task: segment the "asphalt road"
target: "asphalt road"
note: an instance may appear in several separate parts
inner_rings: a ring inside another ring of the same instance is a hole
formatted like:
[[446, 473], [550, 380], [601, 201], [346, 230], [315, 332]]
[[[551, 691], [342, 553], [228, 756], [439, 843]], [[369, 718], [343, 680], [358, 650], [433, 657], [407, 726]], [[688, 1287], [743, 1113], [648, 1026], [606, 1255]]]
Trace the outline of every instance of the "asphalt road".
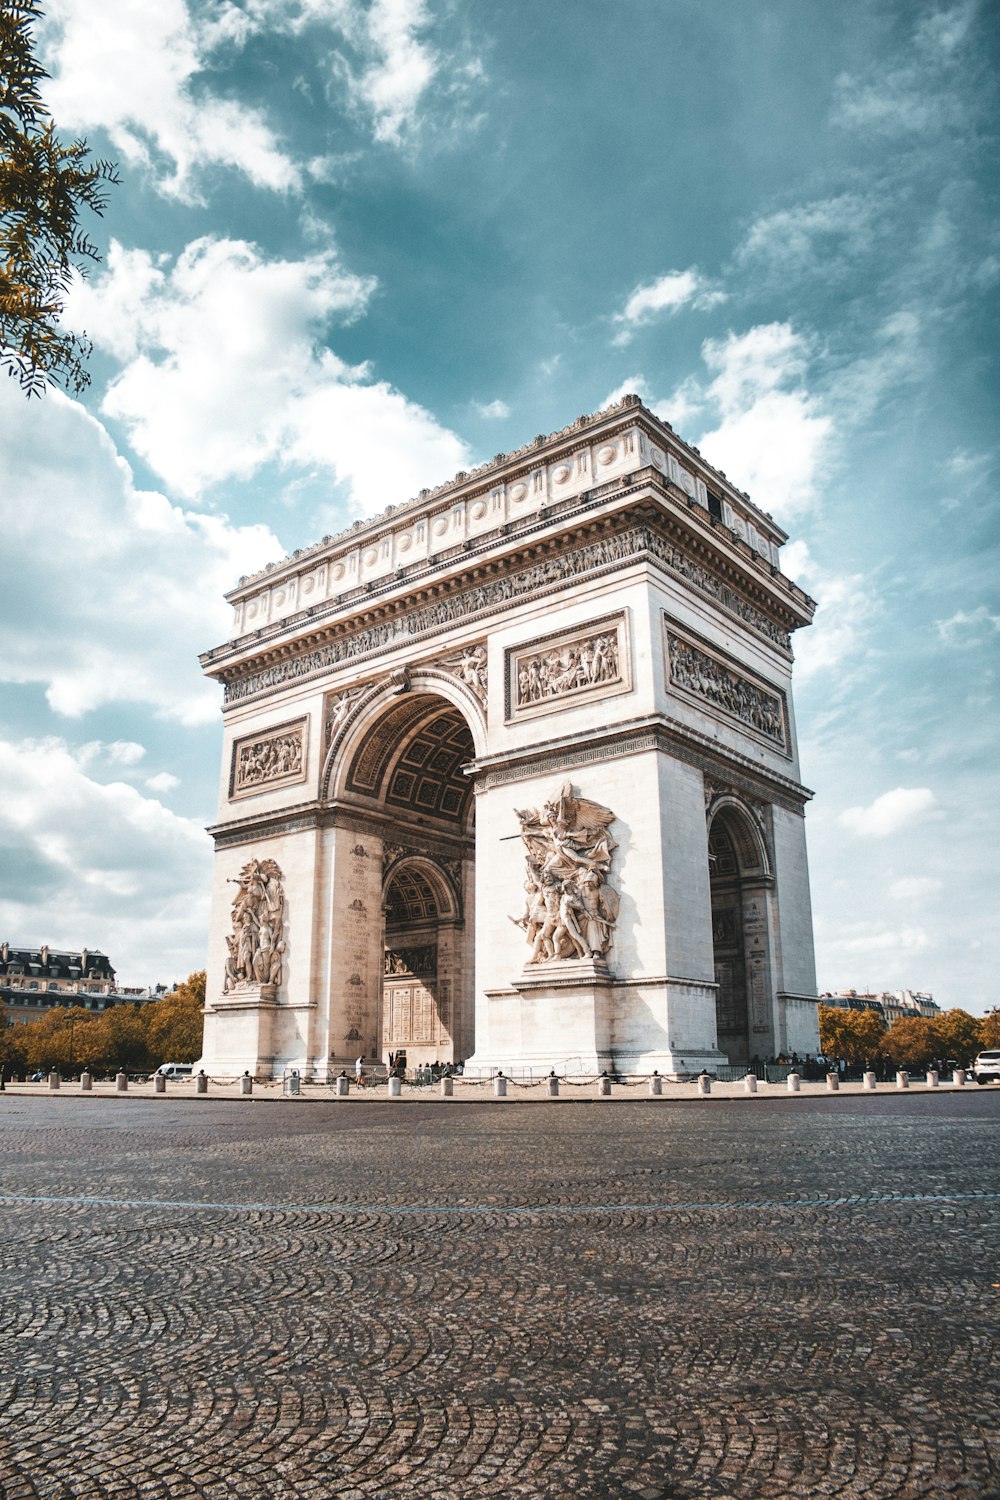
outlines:
[[1000, 1485], [1000, 1089], [969, 1092], [712, 1101], [435, 1102], [396, 1112], [381, 1103], [0, 1096], [0, 1500], [346, 1497], [749, 1497], [959, 1497], [982, 1500]]

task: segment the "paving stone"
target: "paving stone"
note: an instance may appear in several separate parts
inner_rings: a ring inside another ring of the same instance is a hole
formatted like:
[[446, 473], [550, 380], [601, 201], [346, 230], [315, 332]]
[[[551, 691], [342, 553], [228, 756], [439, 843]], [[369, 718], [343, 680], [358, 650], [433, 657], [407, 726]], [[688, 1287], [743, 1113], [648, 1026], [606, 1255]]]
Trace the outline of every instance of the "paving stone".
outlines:
[[997, 1306], [1000, 1093], [768, 1100], [763, 1105], [618, 1102], [609, 1110], [429, 1102], [400, 1118], [375, 1102], [286, 1109], [176, 1100], [0, 1098], [0, 1500], [317, 1500], [371, 1497], [725, 1500], [939, 1500], [977, 1500], [1000, 1489], [1000, 1390]]

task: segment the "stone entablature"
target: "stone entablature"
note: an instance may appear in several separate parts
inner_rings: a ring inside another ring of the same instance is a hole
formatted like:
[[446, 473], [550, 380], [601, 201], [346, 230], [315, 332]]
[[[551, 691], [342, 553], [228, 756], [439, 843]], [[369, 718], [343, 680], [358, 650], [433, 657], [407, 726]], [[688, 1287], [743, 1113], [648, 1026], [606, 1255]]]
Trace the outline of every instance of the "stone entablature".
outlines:
[[[790, 651], [789, 630], [811, 620], [813, 602], [783, 579], [784, 589], [776, 592], [774, 579], [756, 581], [709, 549], [701, 539], [688, 535], [688, 511], [679, 519], [653, 510], [650, 524], [627, 524], [634, 511], [645, 517], [649, 506], [637, 490], [617, 491], [618, 508], [579, 532], [576, 545], [526, 547], [519, 553], [482, 561], [464, 556], [446, 583], [401, 594], [390, 602], [351, 610], [323, 627], [310, 621], [306, 631], [289, 623], [268, 643], [253, 641], [218, 648], [202, 657], [204, 669], [224, 682], [227, 707], [344, 666], [355, 672], [360, 661], [395, 652], [402, 646], [438, 635], [450, 625], [486, 621], [511, 604], [541, 598], [570, 584], [633, 564], [651, 562], [725, 610], [787, 656]], [[541, 552], [544, 560], [527, 562]]]
[[363, 522], [245, 580], [227, 596], [234, 608], [232, 641], [267, 630], [276, 623], [329, 612], [354, 598], [428, 571], [435, 572], [496, 533], [517, 534], [545, 519], [643, 470], [717, 527], [754, 565], [770, 574], [779, 567], [779, 550], [787, 535], [640, 403], [629, 396], [618, 405], [481, 468], [367, 522]]

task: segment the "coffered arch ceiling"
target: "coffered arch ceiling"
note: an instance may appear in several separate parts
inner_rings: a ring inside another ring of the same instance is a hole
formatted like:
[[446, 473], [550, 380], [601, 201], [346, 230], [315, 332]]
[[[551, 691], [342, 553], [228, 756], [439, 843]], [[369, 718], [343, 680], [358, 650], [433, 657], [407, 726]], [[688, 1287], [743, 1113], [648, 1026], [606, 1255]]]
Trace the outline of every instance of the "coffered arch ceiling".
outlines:
[[385, 805], [463, 825], [467, 822], [471, 808], [472, 784], [461, 768], [476, 756], [472, 734], [462, 714], [442, 698], [420, 692], [405, 697], [388, 709], [371, 729], [354, 755], [346, 781], [347, 790], [377, 799]]

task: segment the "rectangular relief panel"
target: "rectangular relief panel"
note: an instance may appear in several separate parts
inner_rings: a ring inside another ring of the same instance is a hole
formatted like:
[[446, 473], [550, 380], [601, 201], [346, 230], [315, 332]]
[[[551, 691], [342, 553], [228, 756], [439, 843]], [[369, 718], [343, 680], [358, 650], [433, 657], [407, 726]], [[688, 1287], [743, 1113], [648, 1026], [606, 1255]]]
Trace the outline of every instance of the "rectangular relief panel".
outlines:
[[505, 715], [507, 723], [551, 713], [590, 700], [622, 694], [632, 689], [631, 658], [626, 615], [624, 610], [572, 628], [541, 637], [506, 651], [505, 692]]
[[229, 795], [231, 800], [253, 795], [287, 785], [305, 781], [307, 773], [307, 751], [306, 734], [307, 718], [303, 717], [237, 740], [233, 745]]
[[788, 757], [789, 747], [787, 705], [784, 693], [750, 674], [732, 659], [687, 633], [683, 635], [664, 614], [668, 690], [718, 716], [736, 721], [740, 728]]

